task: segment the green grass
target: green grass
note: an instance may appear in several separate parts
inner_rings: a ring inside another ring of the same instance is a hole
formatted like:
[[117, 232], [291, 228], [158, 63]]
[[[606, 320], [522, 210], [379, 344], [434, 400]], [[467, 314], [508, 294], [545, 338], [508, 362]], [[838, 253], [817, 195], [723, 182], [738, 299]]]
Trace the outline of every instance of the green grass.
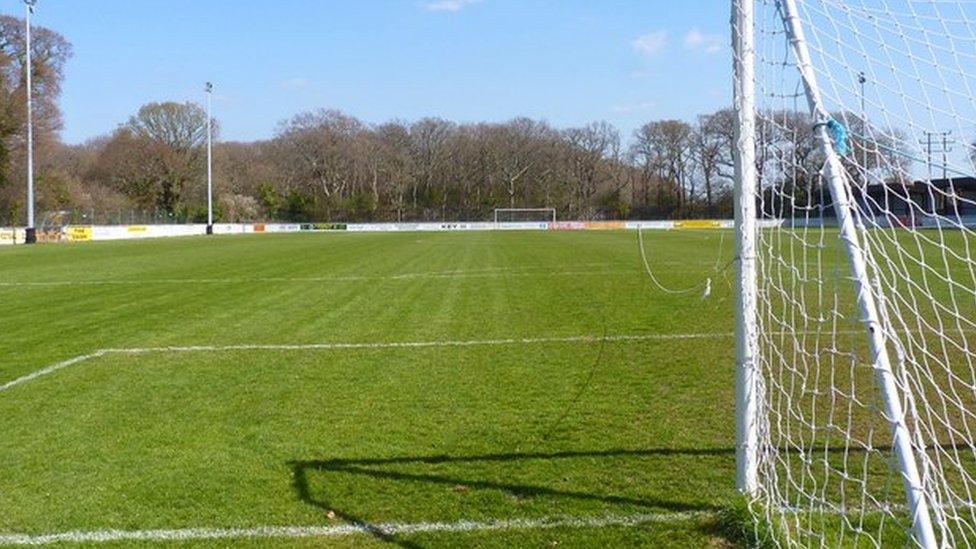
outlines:
[[[392, 543], [407, 546], [641, 546], [718, 547], [755, 542], [751, 514], [734, 495], [734, 375], [732, 271], [731, 232], [655, 232], [646, 234], [646, 249], [656, 275], [667, 286], [686, 289], [712, 277], [712, 295], [671, 295], [657, 290], [643, 271], [634, 232], [342, 234], [267, 235], [0, 248], [0, 300], [4, 312], [0, 342], [0, 386], [62, 361], [108, 349], [146, 351], [103, 353], [0, 392], [0, 532], [36, 535], [75, 531], [447, 523], [650, 516], [680, 518], [625, 525], [291, 539], [181, 542], [177, 546], [355, 546]], [[805, 462], [795, 446], [780, 446], [776, 478], [769, 482], [799, 514], [778, 506], [759, 537], [798, 536], [816, 545], [905, 545], [904, 518], [855, 508], [849, 522], [808, 507], [860, 500], [862, 492], [899, 502], [900, 485], [884, 446], [891, 436], [876, 412], [879, 398], [837, 233], [770, 231], [763, 239], [765, 260], [762, 273], [763, 351], [775, 381], [770, 415], [779, 418], [773, 444], [794, 443], [814, 451]], [[897, 260], [885, 266], [899, 285], [892, 302], [931, 325], [907, 326], [915, 349], [934, 349], [929, 398], [970, 378], [968, 348], [976, 348], [973, 330], [954, 331], [954, 316], [976, 318], [976, 303], [964, 291], [973, 282], [966, 234], [873, 233], [875, 252]], [[966, 426], [963, 409], [976, 405], [965, 391], [951, 391], [944, 424]], [[963, 486], [976, 465], [963, 460], [964, 471], [945, 471], [947, 482]], [[937, 431], [943, 457], [961, 429]], [[865, 452], [857, 443], [870, 440], [882, 449]], [[440, 347], [391, 344], [465, 342]], [[942, 347], [943, 326], [956, 347]]]
[[[0, 532], [38, 534], [79, 530], [192, 528], [477, 521], [696, 512], [695, 518], [627, 527], [546, 529], [337, 538], [325, 541], [340, 547], [392, 542], [410, 546], [540, 546], [556, 542], [571, 546], [721, 546], [729, 542], [718, 513], [734, 498], [733, 338], [721, 336], [688, 340], [560, 341], [455, 347], [264, 350], [104, 355], [0, 392]], [[267, 235], [0, 249], [0, 298], [4, 313], [0, 353], [0, 385], [54, 363], [101, 349], [206, 345], [418, 342], [732, 332], [732, 291], [724, 276], [716, 276], [709, 300], [656, 292], [642, 272], [633, 232], [553, 233]], [[717, 259], [732, 259], [729, 233], [656, 233], [646, 245], [663, 282], [681, 287], [710, 275]], [[284, 546], [319, 545], [323, 540], [274, 540]], [[181, 544], [226, 546], [228, 541]]]

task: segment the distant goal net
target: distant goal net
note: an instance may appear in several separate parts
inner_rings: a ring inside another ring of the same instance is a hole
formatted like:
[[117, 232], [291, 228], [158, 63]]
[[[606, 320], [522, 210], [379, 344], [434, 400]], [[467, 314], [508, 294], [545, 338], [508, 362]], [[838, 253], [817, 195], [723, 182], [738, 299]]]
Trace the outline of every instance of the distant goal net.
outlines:
[[737, 129], [738, 327], [738, 485], [750, 498], [757, 545], [804, 547], [976, 547], [976, 176], [976, 3], [972, 0], [734, 0]]
[[555, 223], [557, 218], [557, 211], [553, 208], [504, 208], [500, 209], [494, 209], [494, 223], [542, 222]]

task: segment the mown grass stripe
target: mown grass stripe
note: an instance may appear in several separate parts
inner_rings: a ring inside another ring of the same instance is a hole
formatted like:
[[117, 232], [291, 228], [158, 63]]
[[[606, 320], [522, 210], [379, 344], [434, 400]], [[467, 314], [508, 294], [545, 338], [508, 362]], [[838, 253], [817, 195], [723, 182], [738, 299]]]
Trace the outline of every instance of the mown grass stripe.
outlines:
[[346, 275], [297, 277], [230, 277], [208, 278], [160, 278], [126, 279], [60, 280], [44, 281], [0, 281], [0, 287], [29, 288], [88, 286], [137, 286], [160, 285], [212, 284], [285, 283], [351, 282], [362, 281], [436, 279], [473, 278], [546, 277], [602, 276], [633, 276], [640, 272], [625, 270], [579, 270], [575, 271], [540, 271], [536, 272], [516, 271], [463, 272], [414, 273], [387, 275]]

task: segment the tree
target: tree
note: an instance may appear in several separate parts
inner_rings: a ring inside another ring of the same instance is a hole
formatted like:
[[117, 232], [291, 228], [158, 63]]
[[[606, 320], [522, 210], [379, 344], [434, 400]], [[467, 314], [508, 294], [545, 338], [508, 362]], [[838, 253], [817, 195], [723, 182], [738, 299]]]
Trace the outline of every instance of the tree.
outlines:
[[524, 200], [526, 190], [519, 188], [520, 183], [529, 177], [531, 171], [536, 168], [540, 174], [547, 169], [542, 164], [541, 150], [545, 145], [545, 141], [552, 131], [546, 123], [534, 121], [527, 118], [517, 118], [507, 123], [491, 126], [487, 133], [491, 144], [491, 150], [508, 198], [508, 207], [515, 208], [519, 202], [517, 197], [520, 189]]
[[411, 175], [414, 170], [412, 157], [409, 152], [410, 148], [410, 131], [406, 124], [398, 122], [389, 122], [376, 128], [375, 133], [379, 148], [378, 153], [381, 159], [379, 168], [391, 196], [392, 208], [396, 213], [395, 219], [399, 222], [403, 220], [407, 192], [411, 184]]
[[[216, 145], [217, 214], [229, 219], [261, 218], [294, 221], [381, 221], [488, 219], [493, 207], [556, 207], [563, 217], [581, 219], [723, 216], [731, 215], [735, 114], [724, 109], [698, 117], [694, 126], [676, 119], [648, 122], [635, 133], [625, 156], [617, 129], [604, 122], [558, 131], [542, 121], [521, 118], [502, 123], [457, 124], [432, 117], [409, 124], [397, 121], [373, 126], [333, 109], [302, 113], [282, 123], [273, 139], [251, 143], [220, 143]], [[106, 200], [122, 208], [157, 209], [184, 217], [199, 215], [205, 200], [202, 161], [205, 115], [194, 105], [166, 103], [148, 105], [110, 136], [43, 157], [50, 176], [39, 179], [39, 189], [49, 196], [50, 207], [65, 208]], [[818, 172], [824, 162], [808, 116], [791, 111], [763, 112], [757, 127], [757, 171], [763, 186], [766, 214], [785, 214], [784, 206], [814, 210], [826, 203]], [[887, 181], [906, 181], [912, 165], [897, 149], [907, 138], [896, 129], [868, 128], [875, 139], [843, 160], [855, 176], [861, 152], [867, 152], [873, 174]]]
[[698, 125], [693, 136], [693, 157], [705, 188], [706, 208], [709, 216], [714, 215], [717, 187], [720, 183], [726, 184], [732, 180], [734, 136], [734, 112], [728, 108], [708, 115], [698, 116]]
[[667, 199], [673, 199], [678, 215], [684, 215], [687, 204], [694, 196], [694, 183], [689, 169], [693, 130], [689, 124], [676, 120], [663, 120], [646, 124], [635, 132], [632, 155], [640, 161], [646, 171], [652, 172], [659, 178], [658, 191], [658, 205], [663, 208]]
[[[26, 72], [25, 68], [26, 46], [24, 20], [7, 16], [0, 16], [0, 190], [14, 178], [14, 174], [22, 172], [26, 156]], [[43, 27], [33, 27], [32, 32], [32, 62], [35, 144], [40, 152], [49, 150], [57, 144], [61, 123], [61, 116], [57, 101], [60, 95], [64, 67], [71, 54], [71, 44], [59, 34]], [[15, 192], [0, 194], [0, 208], [9, 212], [13, 202], [21, 201], [19, 189]]]
[[570, 166], [570, 175], [573, 188], [573, 201], [570, 205], [570, 211], [583, 219], [592, 218], [596, 205], [593, 199], [598, 193], [601, 183], [606, 182], [605, 159], [609, 156], [619, 154], [620, 144], [620, 134], [613, 126], [606, 122], [598, 122], [583, 127], [566, 130], [563, 135], [568, 144], [568, 158]]
[[[410, 126], [410, 135], [412, 164], [415, 169], [412, 197], [414, 213], [417, 214], [422, 191], [424, 200], [430, 206], [439, 206], [435, 190], [435, 184], [447, 185], [444, 176], [454, 152], [453, 139], [457, 130], [456, 124], [437, 118], [425, 118]], [[423, 218], [429, 217], [429, 213], [424, 213]], [[439, 189], [442, 195], [444, 189]]]
[[170, 103], [151, 103], [144, 106], [123, 126], [116, 131], [101, 152], [92, 176], [105, 179], [114, 188], [132, 197], [141, 207], [158, 209], [168, 214], [176, 214], [180, 208], [186, 214], [189, 205], [182, 202], [186, 186], [193, 181], [202, 182], [204, 171], [204, 144], [206, 140], [206, 113], [200, 106], [190, 103]]
[[356, 142], [366, 129], [360, 121], [335, 110], [320, 110], [299, 114], [281, 125], [274, 141], [275, 159], [291, 190], [307, 196], [316, 213], [329, 217], [353, 185], [360, 158], [356, 150]]

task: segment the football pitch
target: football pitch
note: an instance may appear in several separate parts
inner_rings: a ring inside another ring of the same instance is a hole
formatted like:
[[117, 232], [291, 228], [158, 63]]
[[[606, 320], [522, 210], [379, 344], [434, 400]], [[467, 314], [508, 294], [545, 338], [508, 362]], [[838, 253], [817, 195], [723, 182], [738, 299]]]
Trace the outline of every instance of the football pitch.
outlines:
[[63, 245], [0, 249], [0, 299], [3, 311], [0, 368], [0, 543], [99, 542], [122, 546], [168, 542], [186, 546], [308, 545], [497, 546], [725, 546], [721, 513], [734, 499], [734, 362], [732, 270], [723, 270], [733, 257], [731, 232], [681, 231], [645, 233], [647, 255], [662, 284], [685, 288], [712, 276], [712, 295], [671, 295], [656, 289], [644, 271], [634, 231], [264, 235]]

